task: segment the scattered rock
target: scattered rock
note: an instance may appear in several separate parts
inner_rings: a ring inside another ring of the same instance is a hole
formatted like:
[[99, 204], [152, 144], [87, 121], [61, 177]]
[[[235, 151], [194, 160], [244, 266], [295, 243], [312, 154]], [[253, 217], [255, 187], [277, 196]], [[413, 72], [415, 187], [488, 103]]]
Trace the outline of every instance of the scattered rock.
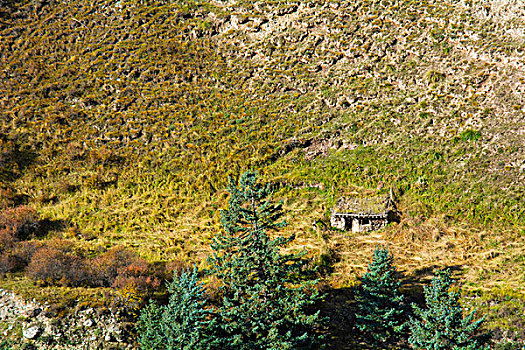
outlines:
[[38, 307], [34, 309], [33, 309], [28, 312], [28, 317], [33, 318], [37, 317], [42, 311], [42, 309]]
[[39, 326], [35, 325], [34, 326], [30, 326], [30, 327], [23, 330], [23, 336], [28, 339], [34, 339], [38, 336], [41, 331], [41, 329]]
[[[0, 321], [8, 325], [1, 334], [0, 339], [12, 339], [16, 334], [17, 325], [22, 325], [22, 335], [26, 342], [30, 340], [38, 349], [55, 350], [64, 350], [63, 344], [67, 341], [67, 350], [80, 350], [103, 349], [107, 348], [107, 342], [118, 342], [118, 349], [133, 348], [126, 339], [129, 332], [124, 332], [125, 324], [116, 316], [118, 313], [113, 314], [107, 310], [102, 310], [90, 308], [65, 315], [58, 318], [55, 313], [49, 312], [50, 306], [39, 304], [34, 300], [30, 301], [23, 300], [13, 293], [0, 289]], [[46, 340], [53, 339], [54, 345], [50, 345]]]

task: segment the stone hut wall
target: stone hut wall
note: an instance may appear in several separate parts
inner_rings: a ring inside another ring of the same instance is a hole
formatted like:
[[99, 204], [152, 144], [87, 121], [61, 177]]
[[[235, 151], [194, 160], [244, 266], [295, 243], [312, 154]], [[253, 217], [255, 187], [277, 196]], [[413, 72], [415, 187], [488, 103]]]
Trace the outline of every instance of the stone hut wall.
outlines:
[[354, 232], [368, 232], [378, 230], [386, 226], [388, 222], [388, 217], [378, 217], [362, 215], [342, 215], [332, 214], [330, 221], [331, 226], [338, 229], [343, 230], [350, 230], [350, 229]]

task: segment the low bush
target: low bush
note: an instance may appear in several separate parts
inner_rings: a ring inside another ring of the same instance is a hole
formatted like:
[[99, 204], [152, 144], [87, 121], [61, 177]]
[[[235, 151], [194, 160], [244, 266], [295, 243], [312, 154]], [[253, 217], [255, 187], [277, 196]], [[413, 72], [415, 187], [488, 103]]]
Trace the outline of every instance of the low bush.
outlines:
[[17, 207], [0, 210], [0, 253], [5, 250], [12, 249], [17, 241], [23, 240], [27, 239], [37, 232], [39, 227], [39, 220], [35, 210], [33, 208], [26, 206]]
[[34, 208], [27, 206], [19, 206], [12, 208], [8, 208], [0, 211], [0, 230], [6, 230], [18, 240], [25, 240], [33, 236], [38, 232], [40, 225], [39, 217]]
[[134, 279], [136, 283], [141, 284], [145, 283], [145, 280], [142, 280], [138, 277], [144, 277], [148, 274], [149, 267], [148, 263], [133, 252], [121, 246], [116, 246], [107, 251], [94, 259], [92, 263], [93, 271], [92, 281], [95, 286], [110, 287], [123, 287], [126, 283], [130, 283]]
[[4, 229], [0, 229], [0, 253], [1, 253], [13, 247], [13, 246], [16, 241], [15, 237], [14, 236], [11, 231], [5, 228]]
[[97, 286], [106, 287], [110, 287], [113, 283], [118, 274], [118, 270], [123, 266], [127, 266], [133, 262], [133, 257], [131, 253], [122, 247], [114, 247], [97, 257], [92, 261], [93, 273], [93, 278], [92, 283]]
[[149, 270], [149, 264], [145, 261], [140, 259], [130, 264], [122, 267], [117, 270], [118, 274], [115, 278], [111, 286], [120, 289], [133, 287], [141, 294], [148, 294], [157, 289], [160, 285], [160, 280], [157, 278], [148, 274]]
[[41, 245], [39, 242], [24, 241], [18, 242], [14, 236], [6, 229], [0, 229], [0, 277], [9, 272], [13, 272], [22, 270], [27, 266], [33, 255]]
[[24, 241], [20, 242], [17, 242], [14, 246], [12, 250], [13, 254], [22, 262], [24, 266], [27, 266], [36, 252], [43, 247], [43, 243], [38, 241]]
[[51, 240], [44, 246], [31, 242], [19, 242], [15, 250], [13, 250], [13, 255], [22, 266], [27, 265], [26, 272], [27, 276], [41, 284], [46, 285], [78, 286], [93, 287], [110, 287], [119, 289], [132, 288], [144, 296], [157, 289], [161, 281], [151, 273], [149, 264], [133, 252], [123, 247], [114, 247], [96, 258], [90, 259], [84, 258], [83, 251], [77, 251], [72, 242], [65, 240]]
[[46, 246], [36, 251], [32, 257], [26, 269], [27, 276], [41, 284], [46, 285], [79, 286], [87, 286], [91, 284], [91, 276], [85, 260], [67, 249], [61, 249], [57, 247], [50, 247]]
[[166, 279], [169, 280], [181, 275], [181, 273], [189, 268], [187, 262], [183, 260], [185, 259], [179, 258], [176, 259], [170, 262], [165, 266], [164, 273]]
[[0, 255], [0, 277], [3, 277], [6, 273], [16, 271], [20, 269], [24, 266], [23, 262], [15, 255], [11, 254], [2, 254], [4, 255]]

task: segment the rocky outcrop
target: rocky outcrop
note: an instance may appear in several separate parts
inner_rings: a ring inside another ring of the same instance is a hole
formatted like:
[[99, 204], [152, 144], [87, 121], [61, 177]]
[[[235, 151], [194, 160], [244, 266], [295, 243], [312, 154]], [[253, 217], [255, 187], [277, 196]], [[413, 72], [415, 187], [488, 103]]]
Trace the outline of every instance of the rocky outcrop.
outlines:
[[32, 343], [39, 349], [131, 349], [136, 348], [132, 343], [132, 338], [129, 331], [129, 325], [119, 320], [119, 313], [109, 309], [105, 310], [98, 310], [91, 308], [76, 310], [60, 317], [49, 311], [50, 306], [46, 304], [40, 304], [35, 301], [26, 301], [9, 291], [0, 290], [0, 338], [8, 340], [14, 345], [21, 345], [25, 343]]

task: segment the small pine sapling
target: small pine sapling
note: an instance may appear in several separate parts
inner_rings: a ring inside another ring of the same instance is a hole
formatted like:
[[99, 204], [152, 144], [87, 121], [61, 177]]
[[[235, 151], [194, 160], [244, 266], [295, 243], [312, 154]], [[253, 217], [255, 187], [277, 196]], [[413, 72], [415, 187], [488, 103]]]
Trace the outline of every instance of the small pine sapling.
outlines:
[[374, 252], [372, 262], [369, 264], [367, 272], [360, 278], [361, 285], [356, 294], [357, 307], [356, 318], [356, 326], [361, 331], [376, 344], [384, 344], [397, 341], [403, 333], [405, 323], [403, 319], [404, 311], [404, 296], [399, 292], [400, 282], [397, 275], [397, 271], [393, 263], [393, 255], [389, 253], [387, 249], [382, 247], [378, 247]]
[[450, 269], [439, 271], [433, 279], [430, 286], [424, 288], [426, 308], [423, 309], [414, 304], [412, 305], [415, 317], [411, 317], [408, 323], [411, 334], [409, 341], [413, 348], [433, 350], [482, 350], [489, 349], [488, 343], [490, 339], [490, 334], [477, 334], [485, 317], [474, 321], [475, 310], [463, 318], [463, 310], [459, 303], [460, 293], [449, 290], [453, 281], [450, 276]]
[[154, 302], [150, 302], [140, 313], [138, 325], [138, 340], [142, 350], [169, 350], [216, 349], [215, 345], [216, 337], [215, 329], [216, 324], [211, 311], [206, 305], [203, 287], [198, 281], [196, 268], [192, 272], [186, 271], [179, 276], [175, 276], [173, 280], [168, 286], [168, 290], [171, 294], [167, 305], [161, 306]]

